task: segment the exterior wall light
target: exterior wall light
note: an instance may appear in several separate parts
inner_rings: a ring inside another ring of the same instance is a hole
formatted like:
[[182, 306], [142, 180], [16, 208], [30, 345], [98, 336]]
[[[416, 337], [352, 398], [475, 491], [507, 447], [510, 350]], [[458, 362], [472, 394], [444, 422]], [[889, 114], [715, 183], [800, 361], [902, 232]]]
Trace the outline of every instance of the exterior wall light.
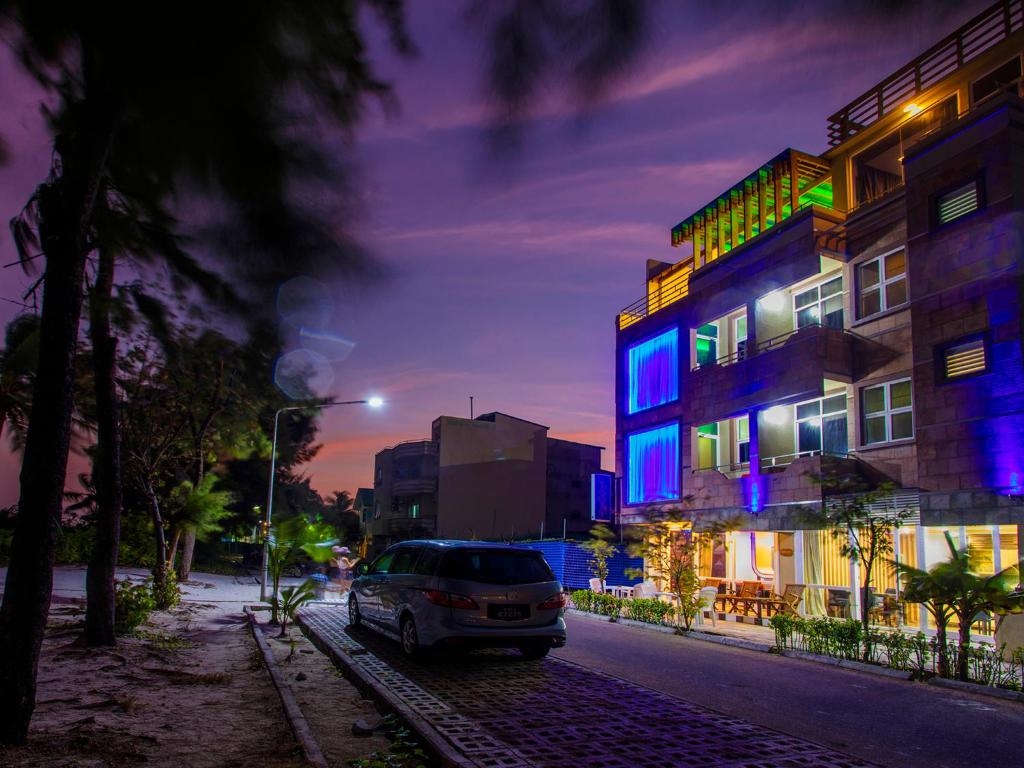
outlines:
[[780, 426], [785, 424], [789, 421], [790, 411], [786, 406], [775, 406], [764, 411], [764, 416], [766, 423], [776, 426]]
[[923, 108], [919, 105], [913, 102], [912, 102], [903, 107], [903, 112], [909, 116], [915, 116], [919, 114], [923, 111]]
[[764, 311], [773, 312], [780, 312], [786, 307], [786, 293], [780, 290], [777, 290], [758, 299], [758, 303]]

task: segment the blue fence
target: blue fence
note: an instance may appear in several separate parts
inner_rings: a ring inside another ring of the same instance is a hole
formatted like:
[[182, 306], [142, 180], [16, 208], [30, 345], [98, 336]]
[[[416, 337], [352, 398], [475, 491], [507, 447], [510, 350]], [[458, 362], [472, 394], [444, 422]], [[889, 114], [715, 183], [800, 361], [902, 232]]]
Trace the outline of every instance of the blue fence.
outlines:
[[[549, 540], [551, 541], [515, 542], [515, 546], [521, 546], [541, 551], [563, 587], [570, 589], [585, 589], [589, 587], [589, 579], [595, 576], [589, 563], [591, 555], [575, 541]], [[639, 577], [628, 578], [624, 572], [629, 568], [642, 569], [644, 559], [637, 557], [630, 557], [621, 545], [617, 545], [614, 556], [609, 560], [609, 573], [606, 585], [633, 585], [641, 581]]]

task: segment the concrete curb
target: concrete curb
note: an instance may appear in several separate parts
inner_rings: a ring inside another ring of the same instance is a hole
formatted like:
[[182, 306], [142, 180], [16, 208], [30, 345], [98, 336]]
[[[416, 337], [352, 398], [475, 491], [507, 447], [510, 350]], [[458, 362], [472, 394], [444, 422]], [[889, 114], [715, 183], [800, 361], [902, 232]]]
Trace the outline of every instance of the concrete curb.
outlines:
[[371, 696], [399, 715], [408, 725], [429, 747], [445, 766], [452, 768], [476, 768], [476, 764], [461, 754], [429, 723], [405, 704], [402, 700], [375, 679], [365, 670], [355, 663], [350, 655], [337, 645], [321, 637], [311, 629], [300, 612], [295, 619], [295, 624], [299, 626], [304, 635], [335, 664], [346, 673], [346, 677], [362, 692]]
[[904, 680], [910, 680], [912, 676], [911, 672], [881, 666], [852, 660], [842, 659], [820, 655], [798, 650], [786, 649], [780, 655], [790, 658], [805, 660], [820, 664], [858, 671], [874, 675]]
[[248, 605], [243, 610], [247, 616], [254, 639], [261, 652], [267, 669], [280, 698], [289, 724], [300, 746], [305, 761], [315, 768], [329, 768], [329, 764], [321, 751], [309, 725], [301, 711], [290, 688], [284, 680], [272, 651], [256, 621], [255, 615]]
[[931, 685], [999, 699], [1024, 703], [1024, 693], [1020, 692], [980, 685], [980, 684], [942, 678], [935, 677], [927, 679], [927, 683]]

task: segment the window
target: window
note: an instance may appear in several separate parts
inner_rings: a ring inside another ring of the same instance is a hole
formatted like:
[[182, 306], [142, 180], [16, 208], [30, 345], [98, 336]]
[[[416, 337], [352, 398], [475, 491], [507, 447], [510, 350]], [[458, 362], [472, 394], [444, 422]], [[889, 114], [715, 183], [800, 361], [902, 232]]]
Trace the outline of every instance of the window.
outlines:
[[971, 85], [971, 97], [972, 103], [976, 104], [1001, 91], [1010, 90], [1012, 85], [1012, 92], [1017, 93], [1017, 86], [1021, 79], [1021, 61], [1019, 56], [1014, 58], [980, 78]]
[[696, 331], [696, 365], [699, 367], [715, 363], [718, 357], [718, 326], [714, 323], [710, 323], [699, 327]]
[[702, 470], [715, 468], [720, 464], [719, 457], [719, 428], [717, 422], [698, 427], [697, 432], [698, 448], [697, 452], [698, 460], [698, 469]]
[[742, 464], [747, 464], [750, 460], [749, 429], [749, 419], [747, 415], [734, 419], [733, 426], [736, 444], [735, 453], [737, 463]]
[[439, 573], [439, 577], [472, 581], [480, 583], [507, 586], [555, 581], [554, 575], [540, 552], [529, 552], [491, 548], [484, 549], [456, 548], [447, 552], [442, 560]]
[[390, 574], [410, 574], [415, 572], [414, 569], [420, 550], [414, 547], [405, 547], [397, 550], [390, 566], [386, 572]]
[[814, 325], [820, 325], [839, 329], [843, 329], [843, 298], [842, 277], [839, 276], [808, 289], [794, 294], [795, 329], [799, 329]]
[[414, 574], [431, 576], [435, 573], [438, 563], [441, 557], [441, 550], [431, 547], [425, 547], [422, 551], [419, 559], [414, 566], [413, 570]]
[[869, 445], [913, 438], [912, 385], [910, 378], [861, 389], [861, 398], [863, 424], [862, 429], [862, 444]]
[[848, 452], [846, 410], [846, 394], [842, 393], [795, 405], [796, 446], [798, 455], [844, 455]]
[[936, 213], [938, 224], [943, 225], [976, 211], [980, 206], [979, 192], [977, 179], [971, 181], [951, 191], [936, 197]]
[[863, 318], [900, 305], [907, 302], [906, 258], [905, 250], [901, 249], [894, 252], [882, 255], [858, 266], [858, 280], [859, 302], [858, 317]]
[[373, 515], [374, 519], [380, 519], [381, 515], [381, 503], [379, 502], [375, 502]]
[[376, 474], [375, 481], [376, 479], [376, 484], [380, 484], [382, 481], [382, 467], [378, 466], [376, 469]]
[[410, 504], [408, 510], [408, 518], [420, 518], [420, 502], [415, 502]]
[[627, 413], [631, 414], [676, 400], [679, 395], [679, 333], [677, 328], [672, 328], [651, 338], [629, 347], [627, 353]]
[[948, 381], [960, 379], [987, 372], [988, 364], [985, 337], [979, 336], [974, 338], [956, 343], [943, 349], [942, 354], [942, 377]]
[[385, 574], [389, 573], [392, 561], [395, 556], [395, 551], [390, 551], [384, 553], [376, 559], [370, 567], [369, 572], [375, 574]]
[[743, 360], [745, 355], [747, 336], [747, 319], [746, 314], [742, 314], [734, 319], [733, 335], [734, 343], [734, 351], [737, 360]]
[[678, 422], [627, 435], [627, 484], [626, 504], [636, 504], [679, 499], [681, 490], [680, 475], [679, 427]]

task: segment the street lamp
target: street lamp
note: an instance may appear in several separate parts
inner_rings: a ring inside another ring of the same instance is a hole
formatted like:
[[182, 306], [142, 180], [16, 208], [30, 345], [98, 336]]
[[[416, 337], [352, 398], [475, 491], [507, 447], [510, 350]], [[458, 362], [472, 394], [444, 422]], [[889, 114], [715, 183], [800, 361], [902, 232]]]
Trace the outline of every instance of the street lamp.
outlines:
[[266, 600], [266, 591], [268, 572], [269, 546], [269, 535], [271, 522], [276, 460], [276, 446], [280, 415], [286, 411], [305, 410], [312, 408], [323, 408], [337, 406], [366, 404], [373, 408], [380, 408], [384, 402], [378, 395], [367, 399], [344, 401], [335, 401], [313, 405], [301, 405], [282, 407], [275, 412], [274, 419], [266, 511], [262, 527], [263, 540], [261, 574], [260, 585], [260, 601]]

